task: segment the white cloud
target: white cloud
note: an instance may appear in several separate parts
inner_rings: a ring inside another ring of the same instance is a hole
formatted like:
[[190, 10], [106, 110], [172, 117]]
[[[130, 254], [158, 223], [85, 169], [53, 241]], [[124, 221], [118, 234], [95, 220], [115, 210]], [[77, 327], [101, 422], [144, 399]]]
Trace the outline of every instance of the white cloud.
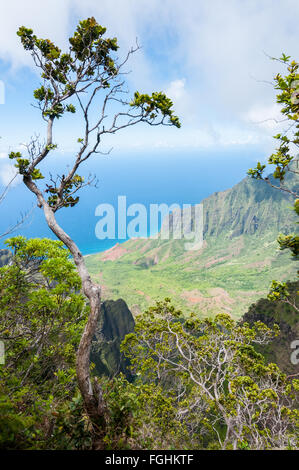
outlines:
[[172, 81], [166, 91], [166, 93], [173, 101], [177, 102], [184, 98], [186, 94], [185, 85], [185, 79], [179, 79]]
[[62, 1], [58, 0], [51, 0], [51, 5], [46, 4], [37, 0], [27, 0], [24, 2], [17, 0], [11, 0], [1, 7], [0, 26], [0, 58], [11, 62], [14, 68], [24, 65], [32, 65], [32, 60], [29, 54], [25, 52], [16, 33], [19, 27], [24, 25], [33, 29], [36, 33], [42, 37], [51, 37], [55, 41], [66, 44], [67, 29], [71, 3], [69, 0]]
[[13, 164], [9, 164], [8, 163], [3, 165], [0, 168], [0, 180], [3, 185], [6, 186], [10, 184], [13, 186], [20, 184], [21, 180], [21, 176], [17, 175], [17, 171]]
[[7, 153], [5, 152], [0, 152], [0, 159], [6, 159], [7, 157]]
[[188, 76], [192, 75], [195, 82], [201, 81], [206, 93], [207, 101], [211, 105], [231, 111], [245, 111], [252, 104], [267, 104], [273, 101], [272, 87], [259, 81], [270, 81], [275, 71], [279, 68], [279, 64], [270, 60], [266, 57], [265, 52], [273, 56], [280, 57], [282, 50], [296, 57], [299, 34], [296, 24], [299, 12], [299, 3], [295, 0], [285, 0], [283, 10], [280, 3], [273, 0], [266, 0], [262, 2], [255, 0], [228, 0], [224, 4], [223, 0], [214, 0], [210, 2], [191, 2], [191, 6], [187, 9], [181, 1], [181, 8], [177, 12], [177, 21], [176, 25], [180, 32], [180, 50], [175, 51], [183, 59], [188, 70]]
[[41, 37], [50, 37], [61, 45], [67, 45], [67, 38], [77, 19], [94, 15], [101, 24], [107, 27], [107, 34], [117, 36], [121, 47], [120, 55], [134, 45], [136, 37], [143, 48], [133, 56], [127, 68], [133, 71], [128, 77], [132, 88], [147, 92], [164, 89], [173, 100], [176, 112], [182, 120], [183, 128], [170, 134], [165, 129], [149, 133], [142, 128], [134, 128], [134, 133], [128, 132], [116, 138], [116, 146], [149, 145], [174, 145], [170, 142], [193, 145], [232, 145], [239, 142], [249, 143], [264, 142], [274, 127], [274, 122], [267, 119], [279, 118], [272, 85], [267, 84], [280, 69], [280, 64], [269, 59], [264, 52], [277, 57], [284, 52], [299, 60], [297, 46], [299, 39], [298, 19], [299, 15], [299, 2], [295, 0], [284, 0], [283, 5], [275, 0], [226, 0], [190, 0], [186, 3], [179, 0], [137, 0], [84, 0], [52, 0], [51, 7], [47, 8], [40, 0], [12, 1], [5, 3], [0, 19], [0, 58], [11, 61], [14, 68], [31, 63], [30, 55], [24, 52], [15, 31], [22, 25], [31, 26]]
[[[175, 112], [179, 117], [184, 125], [192, 123], [196, 118], [196, 109], [194, 106], [194, 101], [192, 100], [192, 96], [187, 89], [186, 84], [186, 78], [172, 80], [169, 85], [165, 91], [166, 95], [172, 100], [174, 107]], [[198, 104], [195, 105], [198, 106]]]
[[109, 150], [109, 145], [113, 146], [114, 152], [118, 152], [121, 149], [129, 150], [156, 149], [205, 149], [213, 147], [216, 149], [223, 147], [247, 145], [255, 145], [263, 141], [259, 132], [252, 129], [248, 130], [246, 126], [241, 127], [232, 124], [228, 125], [223, 124], [222, 126], [217, 125], [213, 126], [207, 124], [199, 126], [189, 126], [184, 129], [179, 129], [168, 127], [153, 128], [145, 125], [138, 133], [132, 128], [123, 133], [117, 134], [112, 137], [110, 141], [105, 141], [105, 149]]
[[245, 113], [243, 115], [244, 120], [247, 121], [257, 127], [267, 130], [272, 133], [280, 125], [280, 121], [284, 118], [283, 117], [280, 112], [281, 108], [278, 104], [274, 104], [271, 106], [264, 106], [256, 105], [252, 107]]

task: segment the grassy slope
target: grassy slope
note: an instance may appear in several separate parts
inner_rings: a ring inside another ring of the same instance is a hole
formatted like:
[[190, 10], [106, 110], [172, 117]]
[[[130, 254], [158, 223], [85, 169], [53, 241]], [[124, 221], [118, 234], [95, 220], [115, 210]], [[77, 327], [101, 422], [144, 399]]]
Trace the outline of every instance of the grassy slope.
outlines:
[[[87, 265], [93, 279], [104, 286], [103, 292], [104, 298], [115, 299], [123, 297], [135, 314], [156, 301], [170, 296], [177, 306], [183, 307], [187, 311], [192, 311], [202, 314], [214, 314], [221, 311], [230, 313], [239, 317], [252, 303], [267, 293], [269, 285], [272, 279], [286, 280], [295, 278], [296, 269], [294, 263], [290, 263], [289, 253], [276, 251], [276, 243], [269, 234], [262, 239], [256, 236], [243, 235], [237, 238], [231, 243], [210, 238], [205, 248], [199, 253], [180, 254], [178, 249], [173, 242], [163, 244], [157, 249], [158, 242], [150, 241], [151, 246], [164, 260], [153, 266], [145, 267], [134, 264], [143, 255], [142, 251], [149, 242], [142, 240], [130, 241], [124, 244], [127, 253], [115, 261], [108, 260], [102, 261], [103, 254], [86, 257]], [[171, 256], [167, 257], [168, 248], [171, 244]]]
[[[253, 302], [266, 294], [272, 279], [287, 280], [294, 280], [296, 273], [295, 263], [291, 261], [289, 253], [280, 251], [276, 239], [279, 232], [289, 233], [294, 227], [294, 215], [289, 209], [291, 205], [290, 198], [260, 181], [254, 181], [246, 178], [233, 188], [223, 192], [215, 193], [203, 201], [204, 211], [204, 247], [198, 251], [184, 251], [184, 240], [156, 240], [134, 239], [117, 246], [107, 252], [86, 257], [87, 266], [94, 280], [103, 286], [103, 299], [116, 299], [120, 297], [124, 299], [133, 313], [138, 313], [159, 299], [169, 297], [185, 311], [193, 311], [201, 315], [229, 312], [236, 317], [241, 316]], [[257, 220], [257, 228], [253, 225]]]

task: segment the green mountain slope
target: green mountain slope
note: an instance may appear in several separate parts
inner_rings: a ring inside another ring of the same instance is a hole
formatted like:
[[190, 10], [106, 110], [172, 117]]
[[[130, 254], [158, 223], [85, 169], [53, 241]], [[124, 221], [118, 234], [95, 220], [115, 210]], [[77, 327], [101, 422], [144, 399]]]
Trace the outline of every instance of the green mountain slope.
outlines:
[[[179, 306], [186, 311], [193, 311], [201, 315], [226, 312], [238, 318], [255, 301], [266, 294], [272, 279], [287, 280], [295, 279], [296, 267], [288, 252], [279, 251], [276, 240], [278, 233], [289, 233], [296, 230], [295, 215], [291, 209], [293, 200], [287, 194], [272, 188], [264, 182], [245, 178], [231, 189], [213, 194], [202, 201], [203, 205], [204, 243], [200, 250], [192, 251], [185, 251], [185, 240], [139, 239], [132, 239], [105, 252], [86, 257], [87, 266], [94, 280], [103, 286], [103, 299], [116, 299], [122, 296], [133, 313], [138, 313], [158, 299], [169, 297]], [[289, 186], [293, 187], [298, 184], [291, 173], [288, 179]]]

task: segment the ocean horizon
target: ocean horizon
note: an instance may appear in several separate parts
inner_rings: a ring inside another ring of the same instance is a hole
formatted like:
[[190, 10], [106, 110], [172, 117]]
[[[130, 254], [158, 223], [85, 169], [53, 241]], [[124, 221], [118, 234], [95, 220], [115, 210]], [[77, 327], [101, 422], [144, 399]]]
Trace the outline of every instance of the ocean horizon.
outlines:
[[[127, 206], [136, 203], [143, 204], [149, 212], [150, 204], [177, 204], [181, 207], [185, 204], [195, 205], [215, 192], [226, 190], [245, 178], [248, 168], [254, 166], [257, 160], [266, 158], [252, 148], [237, 147], [226, 151], [206, 150], [184, 153], [180, 151], [158, 151], [152, 154], [135, 152], [129, 155], [116, 152], [109, 156], [102, 156], [92, 160], [82, 167], [80, 174], [86, 177], [91, 174], [98, 178], [98, 186], [83, 188], [80, 194], [80, 202], [74, 207], [60, 210], [57, 214], [57, 219], [61, 226], [74, 240], [84, 255], [106, 251], [117, 243], [122, 243], [130, 237], [100, 240], [96, 237], [95, 228], [99, 218], [95, 214], [96, 207], [103, 203], [112, 205], [117, 215], [118, 196], [126, 196]], [[11, 189], [1, 205], [0, 234], [16, 223], [16, 213], [18, 218], [27, 212], [32, 211], [26, 221], [11, 236], [22, 235], [28, 238], [45, 237], [57, 239], [46, 224], [42, 210], [37, 208], [33, 196], [24, 185], [21, 183]], [[44, 173], [61, 174], [65, 173], [70, 157], [63, 155], [61, 159], [55, 156], [52, 167], [41, 168]], [[0, 248], [5, 248], [4, 240], [0, 239]], [[158, 231], [161, 226], [161, 220], [159, 220]], [[141, 233], [143, 237], [150, 233]], [[116, 220], [116, 235], [118, 225]]]

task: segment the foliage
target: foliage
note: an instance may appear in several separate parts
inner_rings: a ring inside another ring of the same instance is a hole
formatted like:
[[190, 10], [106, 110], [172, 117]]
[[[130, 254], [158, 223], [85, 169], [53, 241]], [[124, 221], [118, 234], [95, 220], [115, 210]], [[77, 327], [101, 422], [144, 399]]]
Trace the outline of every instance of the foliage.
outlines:
[[107, 405], [107, 432], [104, 439], [107, 449], [162, 449], [195, 448], [196, 444], [185, 427], [176, 417], [176, 399], [171, 390], [169, 392], [156, 383], [144, 382], [142, 377], [136, 377], [133, 383], [128, 382], [123, 375], [119, 375], [109, 380], [101, 379]]
[[280, 235], [277, 240], [280, 246], [280, 250], [289, 249], [291, 252], [293, 257], [298, 260], [299, 258], [299, 237], [296, 235]]
[[89, 420], [84, 410], [83, 401], [81, 396], [78, 392], [71, 398], [73, 399], [64, 402], [59, 406], [53, 414], [55, 415], [55, 425], [52, 425], [52, 435], [49, 441], [51, 448], [55, 449], [74, 450], [89, 450], [92, 446], [92, 431]]
[[256, 303], [252, 304], [246, 313], [242, 316], [242, 321], [248, 322], [250, 326], [257, 320], [261, 321], [266, 324], [271, 329], [275, 323], [279, 325], [280, 331], [280, 335], [267, 345], [262, 345], [258, 347], [258, 351], [262, 353], [268, 362], [274, 362], [279, 366], [282, 371], [288, 375], [298, 374], [298, 364], [292, 360], [292, 342], [297, 340], [299, 330], [298, 313], [295, 302], [299, 287], [299, 280], [292, 282], [283, 283], [285, 291], [285, 295], [279, 299], [277, 298], [274, 303], [272, 299], [266, 298], [261, 298]]
[[[283, 53], [281, 58], [272, 60], [277, 60], [287, 67], [287, 74], [283, 77], [279, 72], [275, 77], [275, 89], [279, 91], [277, 95], [277, 103], [282, 105], [281, 113], [289, 124], [288, 128], [282, 133], [275, 135], [274, 138], [280, 142], [276, 152], [269, 157], [268, 164], [276, 166], [273, 176], [275, 180], [279, 180], [279, 186], [272, 183], [269, 178], [264, 178], [263, 173], [266, 167], [258, 162], [256, 169], [251, 169], [247, 172], [252, 178], [259, 179], [263, 179], [273, 187], [280, 190], [290, 193], [295, 199], [293, 209], [297, 216], [299, 215], [299, 200], [298, 187], [291, 189], [284, 185], [285, 179], [288, 172], [298, 175], [298, 156], [292, 155], [292, 150], [296, 152], [299, 147], [299, 64]], [[277, 240], [281, 250], [289, 249], [294, 260], [299, 260], [299, 236], [296, 234], [280, 234]], [[269, 292], [268, 299], [273, 301], [282, 300], [289, 303], [288, 294], [285, 283], [273, 280]], [[294, 300], [292, 304], [295, 309], [299, 311]]]
[[[299, 308], [296, 304], [296, 298], [295, 298], [291, 301], [289, 296], [290, 296], [288, 289], [287, 285], [288, 284], [273, 280], [271, 285], [269, 294], [268, 295], [268, 299], [272, 301], [281, 301], [287, 303], [293, 307], [297, 312], [299, 312]], [[297, 296], [299, 292], [297, 290]]]
[[[185, 319], [166, 299], [137, 318], [135, 332], [125, 338], [122, 349], [133, 365], [134, 380], [130, 383], [121, 373], [112, 379], [102, 377], [98, 379], [104, 395], [106, 429], [103, 443], [105, 449], [131, 449], [264, 448], [297, 446], [295, 431], [298, 415], [294, 405], [298, 381], [289, 381], [274, 364], [266, 365], [262, 356], [254, 350], [253, 344], [264, 344], [279, 333], [276, 327], [272, 330], [258, 321], [252, 326], [238, 324], [227, 315], [219, 315], [214, 319], [199, 320], [194, 314]], [[0, 270], [1, 307], [1, 337], [7, 346], [6, 363], [1, 369], [0, 420], [1, 434], [0, 447], [7, 449], [90, 449], [94, 443], [91, 423], [84, 410], [83, 402], [75, 384], [74, 355], [82, 330], [86, 307], [82, 296], [74, 291], [80, 288], [80, 281], [66, 249], [58, 242], [47, 240], [27, 240], [22, 237], [15, 237], [7, 242], [13, 250], [13, 262]]]
[[[117, 38], [105, 37], [106, 29], [97, 23], [94, 17], [79, 22], [73, 36], [69, 38], [69, 48], [65, 53], [49, 39], [38, 38], [31, 29], [24, 26], [20, 27], [17, 33], [25, 50], [30, 52], [36, 65], [40, 70], [43, 83], [40, 87], [34, 90], [33, 94], [43, 118], [48, 123], [47, 141], [44, 146], [34, 139], [26, 146], [28, 155], [23, 156], [21, 152], [11, 152], [9, 156], [14, 161], [19, 173], [31, 181], [45, 179], [37, 165], [46, 158], [50, 151], [55, 150], [58, 146], [52, 142], [52, 127], [55, 119], [59, 119], [67, 113], [76, 114], [78, 110], [82, 112], [84, 136], [76, 139], [81, 146], [74, 160], [74, 165], [67, 175], [58, 177], [58, 182], [47, 183], [48, 204], [54, 212], [63, 207], [72, 207], [78, 203], [79, 197], [73, 197], [84, 185], [91, 184], [92, 180], [86, 182], [77, 172], [78, 166], [93, 154], [100, 152], [98, 148], [104, 135], [108, 133], [113, 134], [121, 129], [143, 122], [156, 126], [161, 124], [180, 127], [179, 119], [174, 114], [172, 101], [162, 92], [155, 92], [150, 95], [136, 91], [132, 100], [125, 100], [124, 95], [127, 91], [119, 77], [125, 74], [122, 69], [129, 58], [139, 47], [130, 50], [123, 62], [119, 62], [115, 54], [118, 49]], [[108, 116], [106, 106], [116, 102], [124, 110], [115, 114], [110, 125], [103, 125]], [[98, 106], [95, 122], [91, 124], [93, 103]], [[91, 146], [92, 137], [94, 141]]]
[[[0, 338], [5, 344], [5, 364], [1, 366], [1, 446], [9, 449], [19, 445], [23, 448], [36, 448], [36, 442], [45, 438], [44, 427], [51, 428], [53, 424], [52, 410], [71, 398], [76, 391], [75, 374], [75, 353], [87, 314], [87, 310], [83, 296], [79, 293], [81, 282], [73, 264], [69, 258], [69, 253], [61, 242], [44, 239], [35, 239], [27, 240], [23, 237], [13, 237], [5, 243], [14, 251], [10, 264], [0, 268]], [[44, 442], [38, 442], [42, 448]]]
[[[206, 448], [237, 449], [298, 448], [298, 411], [295, 406], [299, 387], [299, 380], [289, 380], [275, 364], [266, 364], [263, 356], [255, 350], [254, 344], [265, 344], [278, 334], [277, 326], [272, 330], [259, 321], [250, 327], [247, 323], [237, 324], [229, 315], [221, 314], [212, 319], [200, 319], [194, 315], [184, 319], [167, 298], [138, 318], [135, 332], [126, 337], [122, 349], [131, 361], [136, 378], [131, 384], [121, 375], [112, 379], [90, 380], [89, 353], [101, 300], [99, 286], [92, 282], [86, 270], [82, 255], [75, 244], [56, 222], [54, 213], [61, 208], [74, 206], [79, 200], [77, 193], [87, 182], [77, 173], [78, 167], [93, 154], [99, 153], [103, 136], [142, 122], [152, 125], [164, 124], [180, 128], [180, 123], [172, 109], [172, 103], [163, 92], [148, 94], [135, 93], [133, 99], [126, 101], [122, 67], [134, 50], [130, 51], [123, 63], [119, 63], [115, 54], [118, 49], [116, 38], [105, 38], [106, 29], [99, 25], [93, 17], [80, 22], [74, 34], [69, 40], [69, 50], [65, 52], [48, 39], [39, 39], [30, 28], [20, 27], [18, 34], [25, 49], [29, 51], [41, 73], [43, 84], [33, 92], [42, 117], [47, 122], [47, 139], [44, 145], [33, 139], [27, 146], [27, 155], [11, 151], [10, 156], [29, 190], [36, 195], [39, 207], [43, 208], [48, 225], [70, 250], [63, 249], [63, 243], [46, 240], [27, 240], [22, 237], [14, 237], [7, 243], [13, 250], [12, 263], [0, 269], [0, 307], [1, 323], [0, 338], [6, 345], [6, 362], [1, 368], [0, 404], [1, 448], [45, 448], [88, 449], [98, 441], [100, 448]], [[79, 109], [83, 118], [84, 135], [77, 138], [79, 149], [67, 174], [47, 182], [45, 194], [37, 185], [44, 177], [38, 166], [56, 147], [52, 137], [53, 123], [67, 113], [75, 114]], [[298, 79], [296, 63], [289, 63], [290, 78], [277, 77], [277, 86], [284, 92], [277, 98], [286, 105], [282, 112], [298, 126], [297, 104], [293, 102], [293, 81]], [[299, 130], [292, 139], [279, 135], [281, 146], [268, 162], [277, 166], [273, 177], [283, 181], [293, 159], [289, 153], [289, 144], [298, 145]], [[107, 125], [108, 108], [110, 104], [119, 106], [123, 111], [117, 112]], [[281, 299], [287, 295], [286, 286], [277, 284], [272, 287]], [[258, 164], [256, 171], [252, 170], [251, 176], [261, 180], [265, 166]], [[295, 244], [287, 238], [280, 243], [282, 248], [288, 247], [296, 254]], [[91, 315], [80, 292], [81, 287], [90, 301]], [[75, 363], [77, 349], [77, 377], [80, 395], [75, 382]], [[80, 277], [69, 257], [72, 252]], [[97, 116], [91, 110], [92, 104], [100, 110]], [[288, 64], [289, 58], [283, 55], [282, 61]], [[96, 429], [99, 422], [104, 429]], [[297, 201], [294, 208], [298, 215]], [[101, 105], [96, 101], [100, 97]]]
[[266, 343], [278, 333], [276, 326], [272, 331], [261, 322], [257, 322], [251, 327], [247, 324], [238, 324], [227, 315], [223, 314], [217, 315], [214, 320], [209, 319], [201, 320], [194, 316], [184, 319], [181, 312], [176, 310], [170, 303], [169, 299], [164, 300], [138, 318], [134, 334], [127, 335], [123, 345], [123, 349], [134, 365], [135, 372], [140, 374], [147, 383], [154, 383], [175, 397], [172, 406], [175, 417], [201, 445], [217, 444], [218, 448], [227, 449], [236, 449], [245, 445], [251, 449], [284, 448], [290, 443], [297, 447], [296, 427], [298, 423], [298, 411], [294, 407], [299, 386], [299, 380], [289, 381], [274, 363], [266, 365], [263, 356], [256, 352], [253, 345]]
[[[299, 199], [298, 188], [294, 190], [288, 188], [284, 185], [286, 173], [291, 172], [297, 175], [299, 174], [298, 167], [298, 157], [291, 152], [298, 151], [299, 145], [299, 74], [298, 72], [299, 64], [283, 53], [281, 59], [272, 59], [277, 60], [287, 68], [287, 73], [284, 77], [279, 73], [274, 77], [275, 87], [278, 91], [277, 98], [277, 103], [282, 105], [281, 113], [289, 125], [286, 130], [274, 136], [275, 139], [279, 141], [279, 146], [273, 154], [268, 159], [268, 164], [276, 166], [273, 176], [279, 182], [279, 186], [272, 184], [269, 178], [262, 176], [266, 166], [258, 162], [256, 168], [248, 170], [248, 174], [253, 178], [258, 179], [264, 179], [267, 183], [276, 188], [289, 193], [295, 197], [294, 210], [299, 216]], [[299, 251], [299, 236], [295, 234], [286, 236], [282, 234], [277, 238], [281, 249], [289, 249], [294, 257], [298, 259]], [[297, 167], [295, 164], [297, 160]]]
[[[105, 425], [103, 413], [105, 406], [98, 383], [92, 384], [89, 365], [91, 344], [93, 339], [101, 305], [101, 292], [98, 283], [93, 282], [88, 274], [82, 254], [72, 239], [58, 223], [55, 217], [56, 211], [64, 207], [73, 207], [80, 201], [77, 193], [84, 186], [92, 184], [94, 179], [90, 178], [85, 182], [77, 170], [89, 158], [101, 152], [102, 139], [107, 134], [113, 134], [128, 127], [141, 123], [146, 123], [153, 126], [164, 125], [180, 127], [179, 119], [174, 114], [171, 101], [164, 93], [140, 94], [137, 90], [132, 100], [125, 100], [128, 91], [122, 78], [127, 72], [122, 69], [129, 58], [139, 47], [130, 50], [122, 63], [115, 54], [118, 49], [117, 39], [105, 37], [106, 29], [97, 23], [94, 17], [79, 22], [73, 36], [69, 38], [69, 48], [65, 53], [50, 40], [38, 38], [31, 29], [22, 26], [17, 33], [25, 50], [30, 52], [36, 66], [40, 72], [44, 83], [33, 92], [42, 117], [47, 124], [47, 138], [43, 144], [35, 137], [25, 146], [27, 155], [12, 151], [9, 156], [14, 162], [27, 188], [35, 195], [38, 207], [43, 209], [46, 222], [53, 232], [65, 245], [72, 255], [82, 283], [82, 290], [89, 301], [90, 310], [77, 352], [76, 369], [77, 381], [92, 427], [94, 443], [103, 440]], [[55, 181], [50, 175], [49, 181], [45, 183], [46, 191], [38, 185], [43, 178], [39, 166], [57, 146], [53, 140], [53, 124], [67, 113], [74, 114], [79, 109], [83, 136], [77, 136], [76, 141], [80, 147], [74, 156], [72, 164], [63, 175], [58, 175]], [[50, 306], [47, 294], [43, 291], [43, 295]], [[115, 106], [120, 109], [115, 113]], [[53, 314], [56, 307], [53, 303]]]

